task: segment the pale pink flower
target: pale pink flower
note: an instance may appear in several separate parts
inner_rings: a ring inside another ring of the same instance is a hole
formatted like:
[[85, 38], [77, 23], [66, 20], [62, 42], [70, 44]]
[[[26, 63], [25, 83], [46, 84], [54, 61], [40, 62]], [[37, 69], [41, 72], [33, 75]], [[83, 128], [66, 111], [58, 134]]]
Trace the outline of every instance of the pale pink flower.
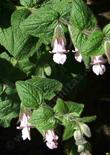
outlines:
[[103, 75], [106, 70], [106, 68], [104, 64], [107, 62], [107, 58], [106, 60], [103, 56], [99, 55], [100, 56], [96, 56], [92, 59], [92, 63], [93, 67], [92, 65], [92, 70], [97, 76], [102, 75]]
[[61, 38], [57, 38], [56, 40], [55, 38], [53, 45], [53, 49], [51, 53], [53, 53], [53, 61], [57, 63], [58, 64], [62, 64], [63, 65], [66, 61], [67, 58], [66, 53], [69, 51], [66, 51], [65, 47], [65, 43], [63, 39]]
[[31, 140], [30, 133], [30, 129], [31, 125], [28, 121], [30, 118], [30, 116], [24, 113], [23, 114], [20, 120], [20, 126], [16, 128], [18, 129], [21, 129], [22, 131], [22, 139], [24, 140], [29, 139], [27, 140]]
[[45, 134], [45, 139], [47, 147], [51, 149], [54, 149], [58, 147], [58, 141], [57, 143], [58, 137], [53, 130], [48, 130]]
[[66, 49], [65, 48], [65, 43], [63, 39], [64, 38], [57, 38], [54, 40], [52, 53], [67, 53]]

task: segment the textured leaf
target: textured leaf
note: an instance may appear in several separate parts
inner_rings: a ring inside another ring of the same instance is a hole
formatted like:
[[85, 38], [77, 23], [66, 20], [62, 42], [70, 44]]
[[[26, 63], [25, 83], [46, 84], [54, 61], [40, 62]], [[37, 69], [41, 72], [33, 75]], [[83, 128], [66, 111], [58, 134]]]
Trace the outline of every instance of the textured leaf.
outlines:
[[86, 116], [88, 117], [84, 117], [80, 118], [81, 121], [85, 123], [88, 123], [94, 121], [96, 118], [96, 116]]
[[28, 34], [33, 35], [37, 37], [41, 37], [43, 39], [47, 38], [47, 34], [48, 35], [48, 39], [50, 35], [52, 38], [53, 31], [55, 27], [57, 18], [58, 18], [58, 15], [56, 11], [55, 13], [55, 11], [50, 8], [52, 7], [46, 6], [44, 7], [40, 7], [42, 8], [38, 9], [34, 12], [25, 20], [23, 20], [25, 21], [21, 23], [21, 26], [20, 26], [23, 31], [24, 32]]
[[72, 25], [69, 25], [68, 27], [71, 38], [74, 45], [78, 50], [79, 48], [79, 52], [81, 52], [84, 42], [87, 40], [87, 36], [77, 28]]
[[12, 119], [16, 117], [18, 117], [19, 111], [19, 104], [15, 103], [10, 100], [6, 100], [4, 101], [0, 101], [0, 125], [4, 127], [9, 127]]
[[30, 62], [28, 58], [26, 59], [27, 58], [19, 60], [17, 66], [18, 64], [18, 68], [22, 70], [23, 72], [27, 74], [27, 75], [31, 73], [31, 70], [36, 66], [34, 64]]
[[102, 32], [99, 30], [95, 30], [97, 31], [92, 32], [90, 36], [89, 36], [87, 40], [83, 45], [83, 50], [82, 48], [83, 51], [81, 52], [85, 55], [89, 55], [90, 56], [95, 55], [99, 55], [104, 53], [103, 46], [102, 48], [103, 38], [104, 37]]
[[69, 122], [64, 126], [66, 126], [64, 130], [63, 136], [63, 140], [66, 140], [72, 137], [73, 137], [73, 135], [75, 130], [76, 124], [74, 123], [69, 123]]
[[107, 24], [104, 28], [103, 30], [104, 34], [108, 36], [109, 35], [110, 37], [110, 24]]
[[29, 83], [25, 81], [26, 82], [22, 81], [18, 81], [17, 83], [16, 81], [16, 88], [19, 96], [23, 105], [27, 107], [29, 107], [33, 109], [33, 108], [37, 108], [43, 101], [42, 90], [36, 86], [32, 85]]
[[30, 56], [35, 52], [34, 47], [35, 49], [37, 40], [34, 38], [30, 36], [26, 36], [28, 35], [22, 33], [21, 29], [19, 28], [20, 22], [24, 20], [30, 13], [27, 9], [20, 9], [22, 10], [18, 10], [14, 12], [11, 18], [11, 21], [12, 27], [6, 28], [0, 28], [0, 44], [6, 48], [9, 53], [17, 59], [17, 60], [26, 58]]
[[46, 100], [50, 100], [56, 95], [55, 92], [59, 92], [62, 88], [62, 84], [58, 81], [53, 79], [43, 78], [37, 77], [33, 77], [33, 79], [27, 81], [33, 85], [38, 87], [43, 91], [44, 97]]
[[30, 7], [34, 6], [37, 2], [39, 0], [20, 0], [20, 4], [26, 7]]
[[57, 114], [58, 113], [64, 114], [68, 112], [68, 107], [63, 100], [59, 98], [60, 99], [57, 99], [56, 105], [54, 106], [54, 110]]
[[96, 25], [96, 20], [92, 12], [91, 11], [84, 2], [83, 0], [74, 0], [72, 5], [71, 20], [72, 24], [79, 29], [82, 30], [86, 28], [88, 28], [95, 27]]
[[33, 111], [30, 121], [30, 122], [32, 125], [32, 126], [36, 127], [43, 135], [43, 132], [47, 131], [45, 130], [53, 129], [55, 126], [54, 112], [53, 111], [49, 106], [45, 105], [41, 105], [38, 109]]
[[76, 115], [74, 116], [80, 116], [84, 108], [84, 105], [83, 104], [79, 104], [75, 102], [69, 101], [67, 102], [65, 102], [68, 108], [68, 113], [72, 113]]

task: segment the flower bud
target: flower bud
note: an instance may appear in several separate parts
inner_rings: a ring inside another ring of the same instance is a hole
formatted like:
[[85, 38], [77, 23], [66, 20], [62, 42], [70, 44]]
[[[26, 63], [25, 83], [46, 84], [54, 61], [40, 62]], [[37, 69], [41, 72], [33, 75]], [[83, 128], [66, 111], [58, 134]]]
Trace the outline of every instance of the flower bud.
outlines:
[[80, 64], [83, 60], [82, 56], [76, 47], [75, 50], [72, 52], [76, 53], [74, 55], [75, 60], [79, 62]]

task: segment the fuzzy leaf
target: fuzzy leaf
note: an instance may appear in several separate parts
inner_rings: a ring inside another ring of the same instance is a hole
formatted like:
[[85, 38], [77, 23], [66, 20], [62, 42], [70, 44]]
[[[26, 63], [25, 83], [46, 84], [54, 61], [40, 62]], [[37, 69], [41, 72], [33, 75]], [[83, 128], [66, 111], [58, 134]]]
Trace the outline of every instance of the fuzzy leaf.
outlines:
[[75, 102], [67, 101], [69, 102], [65, 102], [68, 108], [68, 113], [72, 113], [76, 115], [74, 116], [80, 116], [84, 108], [84, 105], [83, 104], [79, 104]]
[[73, 123], [73, 124], [68, 122], [66, 125], [66, 126], [64, 130], [63, 136], [63, 140], [66, 140], [72, 137], [75, 130], [76, 125]]
[[104, 34], [108, 36], [109, 35], [110, 37], [110, 24], [108, 24], [104, 27], [103, 32]]
[[20, 4], [26, 7], [31, 7], [35, 5], [36, 5], [36, 4], [38, 0], [20, 0]]
[[35, 86], [39, 87], [43, 92], [44, 96], [44, 97], [46, 100], [50, 100], [56, 95], [55, 92], [59, 92], [62, 88], [62, 84], [58, 81], [53, 79], [43, 78], [38, 77], [34, 77], [30, 80], [28, 80], [28, 82]]
[[33, 35], [34, 36], [39, 37], [46, 40], [45, 37], [46, 39], [48, 35], [48, 39], [50, 35], [52, 38], [54, 28], [55, 28], [57, 17], [58, 19], [58, 15], [56, 11], [55, 13], [55, 11], [50, 8], [52, 7], [46, 6], [44, 7], [40, 7], [42, 8], [38, 9], [34, 12], [25, 20], [21, 23], [21, 26], [20, 26], [24, 33], [25, 32], [27, 34]]
[[96, 25], [96, 20], [92, 12], [91, 11], [84, 2], [83, 0], [74, 0], [72, 5], [71, 20], [72, 24], [77, 28], [81, 30], [86, 29], [84, 28], [89, 28], [97, 26]]
[[0, 28], [0, 44], [5, 47], [10, 54], [18, 60], [26, 58], [30, 56], [32, 56], [32, 55], [35, 51], [34, 49], [36, 45], [37, 40], [34, 38], [30, 36], [26, 36], [28, 35], [22, 33], [21, 29], [19, 27], [20, 23], [31, 13], [26, 9], [20, 9], [22, 10], [18, 10], [13, 13], [11, 17], [11, 22], [12, 26], [8, 28]]
[[96, 116], [86, 116], [88, 117], [84, 117], [80, 118], [80, 121], [86, 123], [88, 123], [94, 121], [96, 118]]
[[103, 46], [102, 48], [103, 39], [104, 35], [103, 34], [100, 30], [95, 30], [97, 31], [92, 32], [90, 36], [88, 38], [86, 42], [85, 40], [85, 44], [84, 42], [82, 52], [84, 55], [92, 56], [95, 55], [99, 55], [104, 53]]
[[68, 107], [62, 99], [58, 98], [56, 102], [56, 106], [55, 104], [54, 109], [55, 113], [57, 113], [64, 114], [68, 112]]
[[10, 100], [6, 100], [4, 101], [0, 101], [0, 125], [4, 127], [9, 127], [12, 119], [16, 117], [18, 117], [19, 111], [19, 104], [17, 104], [13, 102]]
[[41, 105], [37, 110], [34, 110], [31, 117], [30, 122], [32, 125], [33, 126], [37, 128], [42, 134], [46, 131], [50, 129], [53, 129], [55, 126], [54, 112], [53, 111], [49, 106], [45, 105]]
[[16, 88], [19, 96], [23, 105], [27, 107], [29, 107], [33, 109], [33, 108], [37, 108], [43, 101], [42, 90], [36, 86], [33, 85], [25, 81], [26, 82], [22, 81], [17, 81], [16, 84]]

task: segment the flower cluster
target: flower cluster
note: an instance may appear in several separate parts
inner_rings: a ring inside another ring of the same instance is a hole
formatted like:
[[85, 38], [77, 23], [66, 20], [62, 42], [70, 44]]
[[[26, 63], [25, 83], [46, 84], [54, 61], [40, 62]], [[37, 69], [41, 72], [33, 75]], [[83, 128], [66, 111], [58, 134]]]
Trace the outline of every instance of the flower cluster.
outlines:
[[[62, 26], [59, 24], [58, 24], [55, 29], [54, 32], [53, 39], [52, 43], [53, 49], [51, 52], [53, 55], [53, 61], [58, 64], [62, 64], [63, 65], [65, 63], [67, 59], [67, 55], [66, 54], [68, 53], [68, 49], [67, 51], [65, 47], [66, 45], [66, 38], [65, 38]], [[91, 58], [92, 71], [98, 76], [101, 75], [103, 75], [106, 70], [105, 63], [107, 63], [107, 59], [102, 56], [103, 55], [97, 55], [99, 56], [95, 56]], [[73, 50], [74, 54], [74, 56], [75, 60], [79, 62], [80, 64], [83, 60], [83, 58], [79, 50], [75, 47], [75, 50]]]

